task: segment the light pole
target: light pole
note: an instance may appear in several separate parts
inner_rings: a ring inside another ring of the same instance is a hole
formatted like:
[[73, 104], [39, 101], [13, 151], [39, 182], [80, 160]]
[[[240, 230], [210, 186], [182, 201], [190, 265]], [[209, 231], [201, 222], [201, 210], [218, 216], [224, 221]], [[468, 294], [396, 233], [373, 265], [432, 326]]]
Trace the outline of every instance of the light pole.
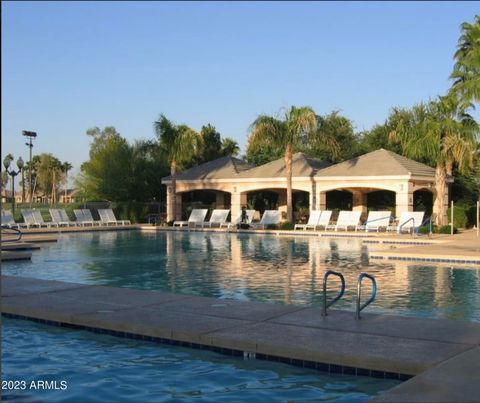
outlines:
[[8, 175], [10, 175], [12, 179], [12, 214], [15, 215], [15, 176], [16, 176], [21, 172], [24, 165], [24, 160], [20, 157], [18, 158], [17, 163], [18, 171], [12, 170], [14, 169], [10, 170], [9, 169], [11, 163], [11, 159], [7, 157], [4, 158], [3, 164]]
[[32, 139], [37, 137], [37, 133], [36, 132], [23, 130], [22, 135], [27, 137], [29, 138], [29, 142], [25, 143], [29, 148], [29, 188], [30, 186], [29, 193], [29, 202], [32, 203], [33, 195], [32, 171], [32, 150], [33, 146]]

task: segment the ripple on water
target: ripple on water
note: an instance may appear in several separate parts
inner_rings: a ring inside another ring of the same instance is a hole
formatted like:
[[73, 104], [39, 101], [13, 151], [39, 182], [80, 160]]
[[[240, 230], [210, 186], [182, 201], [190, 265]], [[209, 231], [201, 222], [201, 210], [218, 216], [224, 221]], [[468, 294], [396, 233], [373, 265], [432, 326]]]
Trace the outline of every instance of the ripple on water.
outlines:
[[10, 391], [2, 395], [4, 400], [35, 402], [45, 401], [52, 402], [192, 402], [273, 401], [312, 402], [317, 401], [362, 402], [382, 391], [397, 385], [398, 381], [342, 375], [329, 375], [306, 369], [271, 362], [234, 358], [210, 352], [163, 345], [43, 325], [33, 322], [4, 318], [2, 325], [2, 380], [45, 380], [68, 381], [68, 390]]

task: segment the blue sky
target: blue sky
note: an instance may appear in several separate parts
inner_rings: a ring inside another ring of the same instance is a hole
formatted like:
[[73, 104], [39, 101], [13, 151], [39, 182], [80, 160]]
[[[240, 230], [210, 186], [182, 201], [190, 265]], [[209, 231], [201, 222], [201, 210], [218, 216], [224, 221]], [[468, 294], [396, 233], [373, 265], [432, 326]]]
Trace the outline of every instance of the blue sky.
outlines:
[[9, 152], [26, 159], [28, 152], [21, 134], [24, 129], [37, 131], [34, 153], [49, 152], [75, 165], [74, 174], [88, 157], [89, 140], [84, 131], [91, 127], [112, 125], [129, 140], [153, 137], [152, 123], [161, 112], [176, 123], [185, 123], [198, 130], [203, 124], [212, 123], [224, 137], [233, 137], [244, 149], [250, 123], [260, 114], [276, 114], [282, 107], [308, 105], [321, 115], [337, 110], [354, 121], [357, 130], [370, 129], [375, 123], [382, 123], [393, 106], [408, 106], [444, 93], [450, 86], [449, 76], [462, 22], [471, 22], [480, 9], [480, 2], [188, 2], [4, 2], [2, 6], [2, 157]]

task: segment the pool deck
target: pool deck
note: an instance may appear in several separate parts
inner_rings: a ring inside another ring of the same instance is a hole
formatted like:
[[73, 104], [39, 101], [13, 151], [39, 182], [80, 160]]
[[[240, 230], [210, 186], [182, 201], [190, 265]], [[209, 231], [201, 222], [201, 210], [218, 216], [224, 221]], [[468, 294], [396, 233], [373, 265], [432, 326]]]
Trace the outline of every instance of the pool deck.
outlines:
[[160, 292], [79, 284], [9, 276], [1, 276], [2, 313], [16, 317], [29, 318], [123, 336], [216, 350], [224, 353], [239, 354], [253, 358], [274, 360], [332, 372], [402, 379], [412, 378], [376, 399], [377, 402], [398, 401], [475, 401], [480, 395], [480, 383], [477, 378], [480, 371], [480, 323], [414, 318], [364, 313], [362, 320], [355, 320], [353, 312], [333, 310], [324, 318], [318, 308], [217, 299]]
[[435, 262], [447, 262], [450, 260], [460, 261], [466, 263], [480, 264], [480, 237], [476, 237], [476, 230], [467, 230], [461, 233], [453, 235], [437, 235], [435, 239], [437, 242], [426, 245], [405, 246], [397, 247], [396, 249], [387, 251], [377, 251], [371, 254], [370, 258], [379, 258], [385, 260], [419, 260]]

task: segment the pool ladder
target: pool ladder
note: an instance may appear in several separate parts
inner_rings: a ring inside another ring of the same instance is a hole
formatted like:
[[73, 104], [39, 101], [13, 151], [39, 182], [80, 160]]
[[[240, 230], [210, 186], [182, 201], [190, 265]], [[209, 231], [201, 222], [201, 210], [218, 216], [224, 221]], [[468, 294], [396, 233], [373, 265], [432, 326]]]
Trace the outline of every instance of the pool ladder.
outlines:
[[[344, 277], [341, 273], [332, 270], [328, 270], [324, 275], [323, 284], [323, 305], [322, 316], [327, 316], [327, 309], [339, 300], [344, 295], [345, 289], [345, 281]], [[377, 287], [375, 277], [364, 272], [359, 275], [357, 282], [357, 289], [356, 304], [355, 319], [361, 319], [360, 312], [364, 309], [374, 301], [376, 297]], [[341, 288], [339, 292], [333, 300], [327, 303], [327, 286], [328, 278], [332, 275], [340, 278], [341, 284]], [[372, 283], [372, 290], [371, 294], [369, 298], [365, 303], [361, 304], [361, 300], [362, 282], [364, 278], [368, 278]]]

